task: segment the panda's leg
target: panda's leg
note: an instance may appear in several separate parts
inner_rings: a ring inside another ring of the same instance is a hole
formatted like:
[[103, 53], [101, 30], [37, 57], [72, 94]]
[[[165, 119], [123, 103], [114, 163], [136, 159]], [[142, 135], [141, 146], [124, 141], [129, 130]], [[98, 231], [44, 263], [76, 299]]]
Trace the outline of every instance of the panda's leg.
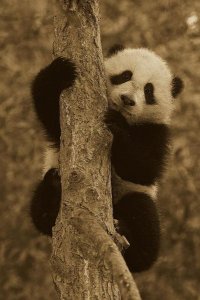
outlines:
[[52, 168], [47, 171], [43, 179], [39, 183], [34, 193], [31, 203], [30, 212], [33, 223], [38, 230], [43, 234], [51, 236], [52, 234], [52, 228], [55, 224], [56, 219], [59, 211], [61, 199], [61, 184], [60, 177], [56, 168]]
[[118, 225], [119, 233], [126, 237], [130, 244], [129, 248], [125, 250], [124, 258], [131, 272], [138, 272], [146, 270], [154, 263], [158, 256], [159, 249], [160, 243], [160, 228], [158, 212], [155, 204], [151, 197], [144, 193], [134, 192], [124, 195], [117, 204], [113, 206], [114, 214], [114, 218], [119, 221]]
[[59, 101], [60, 95], [63, 90], [72, 86], [76, 78], [76, 68], [74, 63], [68, 59], [58, 57], [49, 65], [45, 68], [40, 71], [34, 80], [32, 86], [32, 93], [35, 109], [39, 119], [43, 125], [49, 140], [57, 145], [59, 144], [60, 136], [59, 108]]

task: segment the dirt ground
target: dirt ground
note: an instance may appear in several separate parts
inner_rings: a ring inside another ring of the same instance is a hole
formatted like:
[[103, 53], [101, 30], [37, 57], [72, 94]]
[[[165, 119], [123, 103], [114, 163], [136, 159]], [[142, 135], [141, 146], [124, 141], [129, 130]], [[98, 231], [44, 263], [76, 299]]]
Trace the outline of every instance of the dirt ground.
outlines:
[[[185, 90], [177, 103], [177, 107], [173, 119], [173, 155], [169, 164], [168, 171], [161, 184], [159, 200], [163, 227], [162, 251], [159, 260], [150, 271], [135, 276], [142, 296], [144, 300], [199, 300], [200, 262], [200, 220], [200, 207], [199, 203], [200, 181], [200, 86], [199, 82], [200, 74], [199, 62], [200, 32], [200, 2], [196, 0], [170, 0], [151, 1], [125, 0], [121, 1], [111, 0], [105, 0], [101, 2], [101, 16], [102, 43], [105, 52], [112, 44], [121, 42], [128, 46], [137, 47], [149, 47], [168, 61], [174, 73], [180, 75], [185, 83]], [[1, 165], [0, 192], [1, 197], [0, 206], [1, 215], [0, 236], [0, 299], [13, 300], [36, 300], [57, 299], [52, 281], [49, 259], [51, 252], [51, 242], [34, 230], [29, 217], [29, 205], [32, 191], [41, 174], [43, 141], [42, 131], [37, 121], [31, 104], [30, 89], [30, 84], [37, 71], [50, 62], [52, 58], [53, 26], [53, 16], [55, 12], [55, 2], [46, 0], [22, 1], [13, 0], [9, 1], [1, 0], [0, 9], [0, 49], [1, 53], [0, 68], [0, 139], [0, 161]]]

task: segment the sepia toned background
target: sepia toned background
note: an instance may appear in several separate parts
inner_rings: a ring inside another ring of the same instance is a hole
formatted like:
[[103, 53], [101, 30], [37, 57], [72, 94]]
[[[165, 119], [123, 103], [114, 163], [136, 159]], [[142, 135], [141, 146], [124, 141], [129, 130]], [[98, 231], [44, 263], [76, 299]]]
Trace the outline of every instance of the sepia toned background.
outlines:
[[[144, 300], [200, 300], [200, 294], [200, 206], [199, 202], [200, 186], [200, 36], [200, 2], [196, 0], [161, 0], [157, 1], [137, 0], [101, 0], [101, 20], [102, 42], [104, 53], [114, 43], [123, 43], [128, 46], [137, 47], [149, 47], [168, 61], [174, 73], [181, 76], [185, 83], [185, 89], [177, 104], [173, 119], [173, 153], [167, 173], [161, 184], [159, 200], [161, 212], [163, 240], [160, 258], [153, 268], [147, 272], [139, 274], [135, 277], [142, 296]], [[56, 10], [55, 1], [39, 0], [32, 1], [0, 0], [0, 140], [0, 212], [1, 216], [0, 229], [0, 299], [15, 300], [36, 300], [57, 299], [51, 277], [49, 259], [51, 252], [51, 245], [49, 240], [37, 233], [30, 222], [29, 213], [29, 205], [32, 191], [40, 176], [42, 163], [42, 132], [32, 108], [30, 94], [30, 84], [37, 71], [50, 62], [52, 58], [53, 26], [53, 16]]]

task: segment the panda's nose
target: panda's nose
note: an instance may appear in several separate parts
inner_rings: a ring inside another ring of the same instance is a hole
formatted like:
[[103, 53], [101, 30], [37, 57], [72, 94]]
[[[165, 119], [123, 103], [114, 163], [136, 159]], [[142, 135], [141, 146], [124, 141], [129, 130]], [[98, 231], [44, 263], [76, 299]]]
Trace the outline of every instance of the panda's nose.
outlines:
[[134, 106], [135, 105], [135, 101], [131, 99], [126, 95], [121, 95], [121, 99], [124, 105], [130, 106]]

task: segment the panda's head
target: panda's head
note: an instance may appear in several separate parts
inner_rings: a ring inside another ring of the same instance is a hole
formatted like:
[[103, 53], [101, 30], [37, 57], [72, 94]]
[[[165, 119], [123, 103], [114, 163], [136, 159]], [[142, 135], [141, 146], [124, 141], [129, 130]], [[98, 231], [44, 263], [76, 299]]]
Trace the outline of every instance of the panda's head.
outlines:
[[135, 123], [147, 122], [162, 123], [169, 124], [171, 114], [174, 104], [174, 100], [181, 91], [183, 87], [183, 83], [181, 79], [177, 77], [173, 77], [165, 61], [163, 61], [160, 57], [150, 50], [141, 48], [139, 49], [124, 49], [121, 45], [111, 48], [109, 56], [105, 61], [105, 66], [108, 84], [108, 90], [109, 106], [113, 109], [120, 111], [130, 124]]

